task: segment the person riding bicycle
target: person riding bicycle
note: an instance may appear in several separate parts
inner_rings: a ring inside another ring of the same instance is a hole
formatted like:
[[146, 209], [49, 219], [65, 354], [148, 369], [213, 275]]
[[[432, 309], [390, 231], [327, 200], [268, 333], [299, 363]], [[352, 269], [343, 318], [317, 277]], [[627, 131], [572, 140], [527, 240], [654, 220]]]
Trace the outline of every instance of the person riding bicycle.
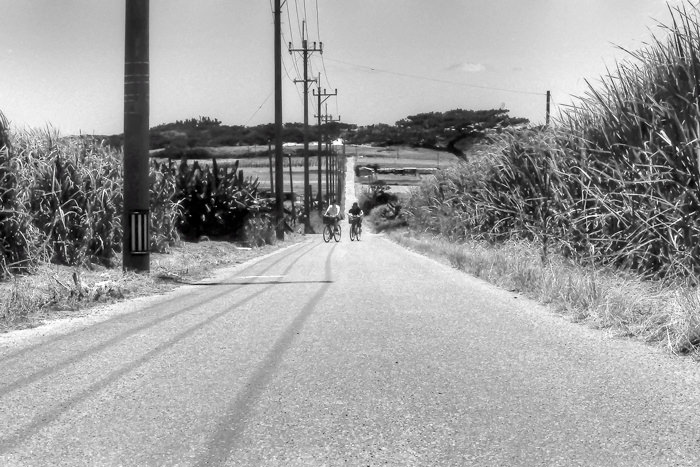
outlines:
[[334, 219], [333, 222], [334, 226], [340, 218], [340, 205], [336, 204], [335, 199], [331, 199], [331, 201], [324, 214], [324, 217], [329, 217]]
[[353, 216], [352, 222], [356, 222], [360, 227], [362, 223], [363, 210], [359, 207], [358, 202], [354, 202], [352, 206], [348, 212], [351, 216]]

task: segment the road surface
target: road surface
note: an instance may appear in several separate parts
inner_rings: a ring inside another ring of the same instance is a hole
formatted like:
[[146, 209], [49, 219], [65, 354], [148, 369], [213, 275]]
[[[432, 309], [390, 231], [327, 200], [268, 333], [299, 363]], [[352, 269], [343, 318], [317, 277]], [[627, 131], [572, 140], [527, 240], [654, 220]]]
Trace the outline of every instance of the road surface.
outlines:
[[366, 235], [358, 244], [344, 236], [341, 242], [324, 244], [319, 235], [255, 261], [224, 271], [201, 284], [184, 286], [167, 295], [140, 299], [113, 306], [97, 319], [0, 336], [0, 465], [87, 465], [280, 466], [314, 465], [479, 466], [650, 466], [697, 465], [700, 460], [700, 379], [697, 364], [632, 341], [609, 338], [605, 333], [571, 323], [532, 302], [396, 246], [380, 236]]

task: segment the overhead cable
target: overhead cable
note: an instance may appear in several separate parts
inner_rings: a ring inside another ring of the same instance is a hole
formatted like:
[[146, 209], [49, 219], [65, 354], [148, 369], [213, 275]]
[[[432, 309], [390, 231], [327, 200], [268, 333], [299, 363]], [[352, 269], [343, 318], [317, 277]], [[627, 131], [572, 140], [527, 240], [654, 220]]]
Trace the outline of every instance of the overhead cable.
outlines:
[[455, 81], [446, 80], [411, 74], [382, 69], [366, 65], [359, 64], [328, 58], [329, 61], [340, 63], [374, 72], [385, 73], [405, 77], [446, 84], [456, 85], [474, 88], [522, 94], [542, 96], [546, 95], [546, 93], [521, 90], [510, 89], [479, 85]]

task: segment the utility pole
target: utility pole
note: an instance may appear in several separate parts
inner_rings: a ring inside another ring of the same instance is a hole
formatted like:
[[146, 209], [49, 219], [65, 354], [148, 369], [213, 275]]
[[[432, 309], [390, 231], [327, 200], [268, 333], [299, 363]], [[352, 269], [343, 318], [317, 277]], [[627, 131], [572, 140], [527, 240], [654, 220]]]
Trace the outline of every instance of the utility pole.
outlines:
[[546, 126], [549, 126], [550, 122], [550, 107], [551, 97], [551, 93], [548, 89], [548, 91], [546, 91]]
[[275, 209], [276, 227], [276, 236], [278, 240], [284, 240], [284, 222], [283, 199], [283, 154], [282, 131], [282, 75], [281, 71], [282, 67], [281, 50], [281, 0], [275, 0], [274, 19], [275, 24], [274, 29], [274, 58], [275, 80], [275, 189], [276, 187], [275, 195], [276, 205]]
[[[334, 156], [332, 153], [332, 142], [327, 140], [326, 149], [327, 154], [326, 157], [326, 188], [327, 198], [330, 199], [331, 194], [333, 194], [335, 190], [335, 162]], [[334, 120], [333, 116], [328, 114], [326, 103], [326, 113], [322, 116], [325, 124], [327, 124], [331, 122], [340, 121], [340, 116]]]
[[273, 162], [272, 157], [271, 142], [272, 141], [268, 140], [268, 157], [269, 161], [270, 183], [270, 193], [273, 194], [274, 192], [274, 188], [273, 167]]
[[124, 91], [124, 157], [123, 216], [122, 220], [123, 234], [123, 269], [127, 271], [148, 272], [150, 268], [149, 237], [150, 210], [149, 171], [149, 0], [126, 0]]
[[[293, 182], [292, 161], [292, 157], [290, 153], [286, 156], [288, 157], [289, 165], [289, 175], [290, 189], [290, 193], [293, 193]], [[292, 214], [292, 219], [294, 219], [294, 224], [296, 221], [296, 208], [295, 203], [293, 197], [292, 198], [292, 206], [291, 210]]]
[[291, 41], [289, 44], [289, 53], [297, 52], [301, 52], [303, 59], [303, 70], [304, 75], [303, 80], [294, 80], [295, 83], [303, 82], [304, 88], [304, 187], [305, 233], [311, 233], [310, 218], [310, 194], [311, 190], [309, 178], [308, 129], [308, 92], [309, 88], [308, 84], [317, 80], [308, 78], [308, 62], [309, 54], [313, 52], [322, 52], [323, 43], [319, 43], [319, 47], [316, 46], [316, 42], [313, 42], [313, 46], [310, 48], [306, 39], [305, 32], [305, 21], [302, 24], [302, 47], [299, 49], [293, 49]]
[[323, 210], [322, 209], [322, 154], [322, 124], [321, 105], [331, 96], [337, 96], [337, 87], [333, 93], [326, 92], [326, 89], [321, 90], [320, 83], [320, 74], [319, 72], [318, 81], [318, 92], [313, 89], [313, 93], [317, 98], [317, 110], [318, 140], [318, 203], [319, 211]]

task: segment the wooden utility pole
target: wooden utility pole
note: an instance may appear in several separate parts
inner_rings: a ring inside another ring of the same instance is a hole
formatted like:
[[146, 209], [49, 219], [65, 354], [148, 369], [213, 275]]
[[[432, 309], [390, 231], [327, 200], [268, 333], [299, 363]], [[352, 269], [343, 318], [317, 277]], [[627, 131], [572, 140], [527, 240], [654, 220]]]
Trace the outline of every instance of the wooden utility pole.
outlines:
[[124, 91], [124, 156], [123, 215], [122, 219], [123, 233], [123, 269], [127, 271], [148, 272], [150, 268], [149, 237], [150, 214], [149, 157], [149, 0], [126, 0]]
[[308, 97], [309, 83], [317, 80], [308, 78], [308, 59], [311, 52], [322, 52], [323, 43], [319, 43], [319, 47], [316, 46], [316, 42], [313, 42], [313, 46], [309, 47], [308, 42], [305, 36], [305, 21], [302, 26], [302, 47], [297, 49], [292, 48], [292, 42], [289, 43], [289, 53], [297, 52], [301, 52], [303, 59], [303, 72], [304, 76], [302, 80], [294, 80], [295, 83], [303, 83], [304, 87], [304, 128], [303, 132], [304, 136], [304, 194], [305, 226], [305, 233], [311, 233], [310, 218], [310, 194], [311, 190], [309, 178], [308, 129]]
[[550, 109], [551, 97], [551, 93], [548, 89], [548, 91], [546, 91], [546, 125], [549, 126], [550, 122]]
[[280, 0], [274, 0], [274, 24], [274, 58], [275, 80], [275, 189], [276, 187], [275, 196], [276, 204], [275, 208], [276, 228], [276, 236], [278, 240], [284, 240], [284, 221], [283, 198], [283, 153], [282, 130], [282, 78], [281, 39], [281, 5]]
[[314, 89], [312, 94], [317, 97], [317, 111], [318, 141], [318, 207], [320, 212], [322, 209], [322, 124], [321, 105], [331, 96], [337, 96], [337, 87], [333, 93], [328, 93], [325, 89], [321, 90], [320, 83], [320, 74], [319, 72], [318, 81], [318, 93]]

